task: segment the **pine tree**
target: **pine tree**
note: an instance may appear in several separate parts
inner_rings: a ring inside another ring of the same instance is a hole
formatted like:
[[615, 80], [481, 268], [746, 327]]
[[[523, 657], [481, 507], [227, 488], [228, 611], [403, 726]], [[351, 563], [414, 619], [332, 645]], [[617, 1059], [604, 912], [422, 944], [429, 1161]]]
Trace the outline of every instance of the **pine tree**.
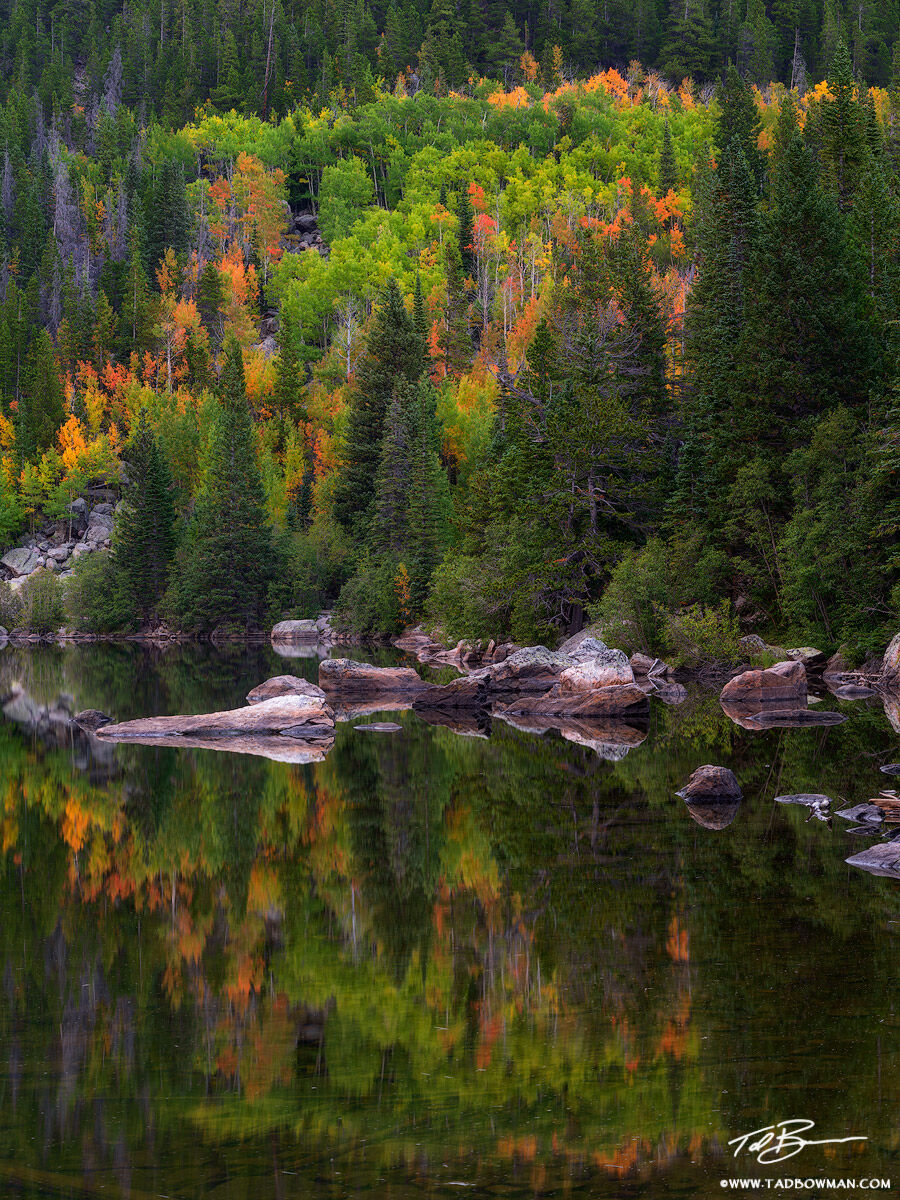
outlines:
[[721, 150], [731, 147], [732, 153], [741, 152], [754, 179], [757, 190], [761, 189], [765, 168], [765, 158], [759, 147], [759, 138], [762, 131], [762, 123], [752, 90], [740, 76], [733, 65], [729, 65], [725, 78], [717, 91], [720, 113], [717, 123], [716, 141]]
[[447, 545], [452, 507], [447, 476], [440, 459], [440, 434], [436, 409], [435, 389], [428, 380], [421, 380], [412, 398], [410, 409], [411, 464], [407, 520], [408, 548], [406, 559], [409, 571], [412, 602], [416, 611], [421, 612], [424, 606], [432, 576], [442, 558]]
[[841, 211], [849, 208], [867, 157], [866, 124], [864, 111], [856, 97], [850, 57], [846, 44], [841, 40], [836, 50], [828, 81], [832, 99], [823, 103], [821, 119], [826, 176]]
[[245, 628], [258, 627], [263, 618], [275, 566], [272, 530], [267, 520], [263, 487], [256, 455], [256, 442], [246, 391], [242, 350], [233, 338], [226, 345], [225, 362], [220, 383], [220, 405], [211, 429], [205, 475], [185, 541], [179, 552], [174, 582], [173, 606], [186, 626], [206, 631], [225, 622]]
[[332, 508], [336, 519], [359, 540], [364, 539], [369, 527], [373, 497], [372, 490], [378, 467], [386, 412], [396, 385], [403, 380], [414, 382], [421, 374], [424, 358], [421, 339], [406, 308], [395, 280], [391, 279], [373, 318], [366, 349], [357, 369], [353, 393], [350, 401], [342, 464], [335, 486]]
[[155, 611], [166, 589], [168, 576], [175, 550], [175, 515], [172, 478], [167, 461], [148, 423], [146, 411], [142, 407], [136, 429], [127, 449], [127, 458], [130, 481], [113, 540], [113, 559], [116, 571], [136, 611], [147, 620]]

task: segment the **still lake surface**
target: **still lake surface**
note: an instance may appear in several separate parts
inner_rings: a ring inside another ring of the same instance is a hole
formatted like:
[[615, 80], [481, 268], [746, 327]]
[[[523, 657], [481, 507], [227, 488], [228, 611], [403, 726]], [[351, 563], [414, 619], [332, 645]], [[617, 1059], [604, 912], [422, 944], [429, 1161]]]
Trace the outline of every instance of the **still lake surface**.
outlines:
[[[403, 726], [397, 734], [360, 733], [344, 722], [325, 761], [302, 767], [236, 754], [101, 744], [67, 725], [67, 711], [96, 707], [119, 718], [235, 707], [263, 678], [288, 671], [315, 680], [316, 659], [278, 659], [268, 647], [216, 650], [89, 646], [0, 652], [3, 873], [0, 877], [0, 1196], [249, 1199], [436, 1196], [717, 1197], [732, 1176], [889, 1178], [900, 1189], [900, 884], [844, 864], [866, 842], [773, 801], [776, 794], [810, 791], [857, 803], [894, 784], [878, 767], [900, 759], [900, 740], [876, 703], [828, 704], [850, 715], [840, 727], [750, 732], [731, 723], [711, 693], [695, 692], [677, 708], [654, 702], [647, 736], [598, 748], [501, 724], [459, 731], [426, 725], [410, 712], [379, 715]], [[815, 1120], [814, 1138], [867, 1137], [867, 1142], [809, 1148], [780, 1167], [733, 1158], [728, 1139], [791, 1117]], [[674, 793], [700, 763], [731, 766], [745, 798], [725, 828], [702, 825]]]

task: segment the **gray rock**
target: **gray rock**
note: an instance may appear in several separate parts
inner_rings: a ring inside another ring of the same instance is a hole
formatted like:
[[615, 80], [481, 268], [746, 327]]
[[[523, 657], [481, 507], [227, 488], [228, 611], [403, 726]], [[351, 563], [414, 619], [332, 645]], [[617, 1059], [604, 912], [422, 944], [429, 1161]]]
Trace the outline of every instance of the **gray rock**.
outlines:
[[67, 507], [68, 511], [77, 519], [81, 519], [86, 522], [88, 517], [89, 507], [87, 502], [84, 498], [80, 497], [71, 502]]
[[326, 695], [321, 689], [311, 682], [293, 675], [282, 675], [268, 679], [250, 691], [247, 696], [248, 704], [255, 704], [281, 696], [294, 695], [309, 696], [324, 700]]
[[107, 515], [112, 516], [114, 510], [112, 504], [108, 502], [103, 502], [94, 505], [91, 511], [92, 518], [101, 515]]
[[15, 547], [6, 553], [0, 561], [17, 579], [26, 576], [35, 570], [40, 564], [40, 556], [32, 547]]
[[49, 558], [58, 564], [62, 564], [70, 557], [72, 548], [70, 544], [67, 544], [51, 549], [48, 554]]
[[604, 642], [591, 636], [587, 636], [573, 649], [565, 652], [578, 663], [596, 659], [605, 655], [617, 655], [628, 661], [622, 651], [609, 649]]
[[319, 633], [316, 620], [308, 619], [302, 620], [287, 620], [279, 622], [272, 628], [270, 636], [272, 642], [287, 642], [311, 640], [316, 640]]
[[371, 722], [365, 724], [353, 726], [355, 730], [379, 733], [393, 733], [402, 731], [402, 727], [398, 724], [390, 722]]
[[839, 810], [836, 815], [846, 820], [864, 824], [879, 825], [884, 822], [884, 811], [875, 804], [870, 802], [864, 802], [843, 810]]
[[775, 802], [781, 804], [794, 804], [816, 809], [829, 807], [832, 803], [831, 798], [823, 794], [815, 794], [804, 793], [800, 794], [788, 794], [775, 797]]

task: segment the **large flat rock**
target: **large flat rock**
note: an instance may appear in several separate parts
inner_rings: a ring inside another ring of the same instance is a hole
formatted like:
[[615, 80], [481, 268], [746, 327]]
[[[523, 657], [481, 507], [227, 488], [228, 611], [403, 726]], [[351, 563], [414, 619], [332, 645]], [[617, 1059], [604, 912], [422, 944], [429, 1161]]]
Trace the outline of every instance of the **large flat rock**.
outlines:
[[287, 737], [313, 741], [327, 740], [333, 737], [334, 715], [329, 705], [316, 697], [291, 695], [278, 697], [242, 708], [207, 714], [150, 717], [105, 726], [98, 730], [98, 736], [105, 740], [123, 741], [198, 738], [210, 741], [240, 737]]

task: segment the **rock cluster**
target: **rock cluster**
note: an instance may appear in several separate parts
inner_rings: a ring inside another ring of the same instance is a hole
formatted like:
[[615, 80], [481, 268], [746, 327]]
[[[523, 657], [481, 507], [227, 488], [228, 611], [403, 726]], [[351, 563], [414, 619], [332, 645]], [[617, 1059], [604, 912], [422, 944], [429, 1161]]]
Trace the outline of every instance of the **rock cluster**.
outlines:
[[9, 550], [0, 558], [0, 562], [13, 590], [19, 590], [29, 576], [42, 569], [51, 570], [62, 578], [68, 577], [78, 559], [84, 555], [109, 547], [112, 533], [116, 508], [110, 500], [103, 500], [91, 505], [86, 499], [80, 497], [69, 505], [69, 519], [47, 523], [20, 545]]
[[317, 218], [313, 213], [307, 212], [291, 213], [289, 220], [288, 231], [283, 240], [284, 249], [294, 253], [312, 250], [318, 252], [322, 257], [327, 257], [330, 253], [328, 245], [324, 241], [318, 228]]

